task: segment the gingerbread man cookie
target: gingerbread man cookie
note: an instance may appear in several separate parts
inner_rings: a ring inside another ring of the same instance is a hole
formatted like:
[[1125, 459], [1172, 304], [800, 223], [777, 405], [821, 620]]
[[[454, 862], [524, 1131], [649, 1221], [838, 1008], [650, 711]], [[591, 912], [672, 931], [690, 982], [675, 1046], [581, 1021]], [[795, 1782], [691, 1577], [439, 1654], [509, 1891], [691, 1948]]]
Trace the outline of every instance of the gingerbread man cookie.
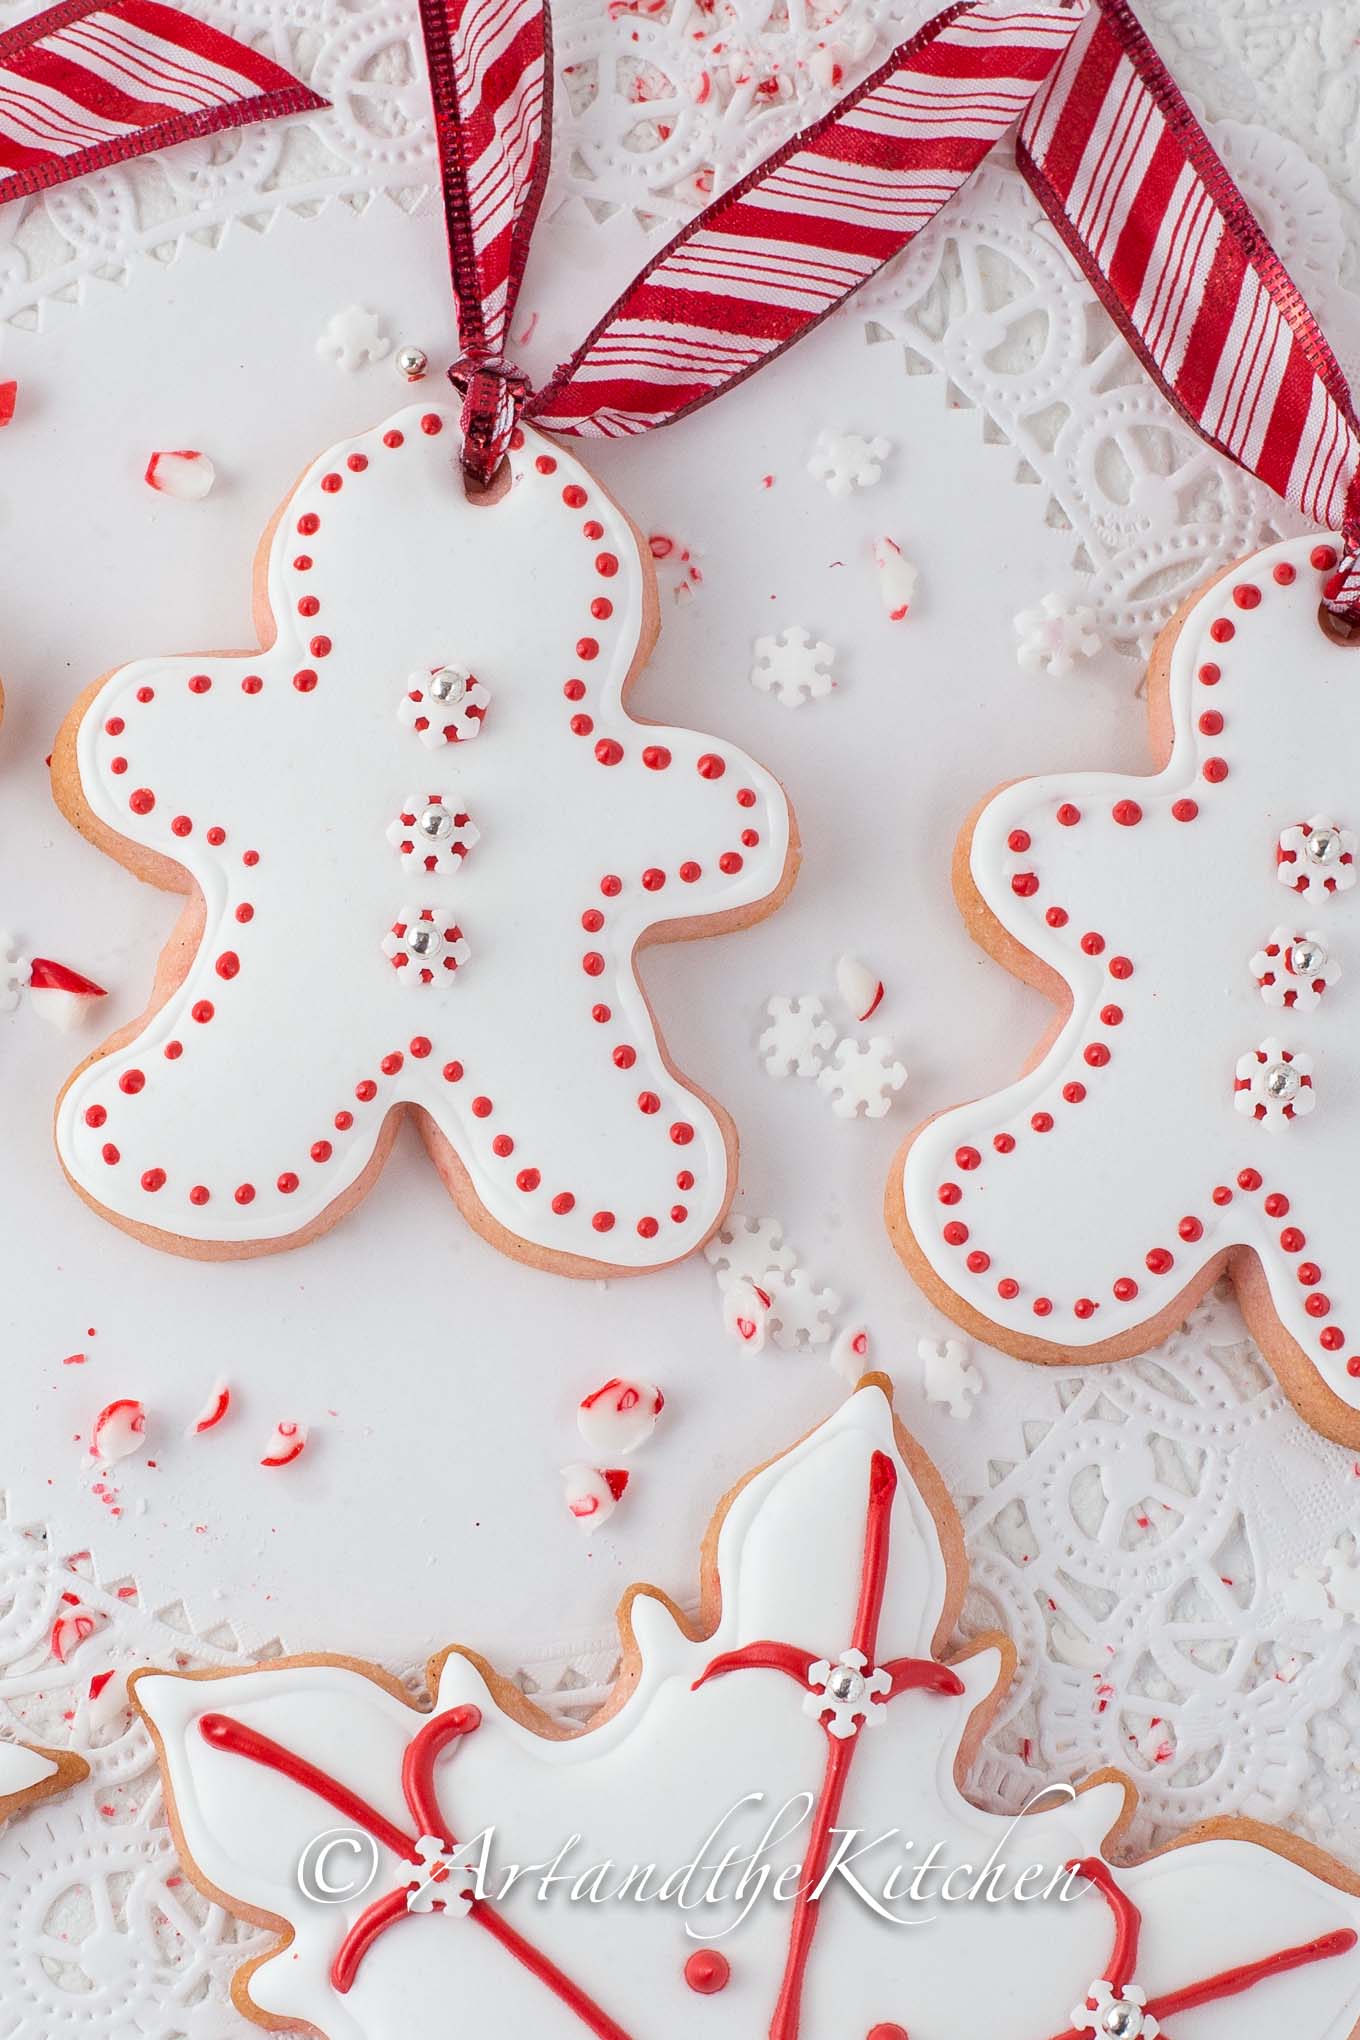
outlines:
[[623, 1668], [613, 1698], [586, 1732], [566, 1734], [476, 1656], [454, 1650], [431, 1668], [434, 1711], [423, 1715], [390, 1677], [343, 1659], [296, 1660], [241, 1674], [140, 1674], [134, 1694], [157, 1742], [179, 1847], [201, 1891], [280, 1939], [235, 1980], [237, 2007], [262, 2025], [342, 2040], [386, 2040], [447, 2024], [562, 2040], [906, 2040], [1152, 2039], [1168, 2030], [1189, 2040], [1347, 2040], [1360, 2016], [1360, 1896], [1335, 1863], [1277, 1831], [1225, 1820], [1142, 1862], [1116, 1861], [1106, 1846], [1133, 1811], [1133, 1788], [1112, 1773], [1017, 1823], [976, 1809], [960, 1788], [1014, 1659], [1002, 1638], [945, 1656], [966, 1583], [960, 1526], [935, 1471], [894, 1420], [886, 1381], [871, 1376], [826, 1423], [731, 1494], [708, 1536], [698, 1625], [652, 1588], [633, 1589], [622, 1610]]
[[730, 1121], [671, 1066], [633, 966], [641, 944], [737, 928], [774, 909], [793, 880], [797, 842], [779, 784], [729, 743], [632, 718], [624, 699], [656, 636], [651, 559], [628, 521], [577, 461], [531, 432], [518, 436], [502, 500], [470, 501], [458, 470], [455, 411], [416, 407], [330, 451], [307, 471], [265, 537], [256, 586], [261, 652], [148, 659], [117, 669], [87, 693], [65, 725], [53, 764], [57, 799], [80, 830], [146, 880], [190, 895], [145, 1016], [74, 1074], [57, 1109], [57, 1146], [68, 1177], [87, 1202], [129, 1232], [175, 1252], [230, 1258], [303, 1242], [359, 1201], [380, 1170], [403, 1113], [413, 1113], [445, 1184], [472, 1224], [510, 1254], [573, 1274], [634, 1271], [671, 1263], [703, 1243], [728, 1205], [737, 1146]]
[[1232, 1275], [1250, 1326], [1302, 1416], [1333, 1438], [1360, 1445], [1360, 1235], [1347, 1218], [1360, 1111], [1360, 917], [1355, 828], [1360, 827], [1360, 654], [1319, 627], [1319, 590], [1337, 562], [1333, 546], [1300, 538], [1237, 565], [1192, 599], [1161, 638], [1148, 679], [1157, 776], [1071, 772], [1012, 784], [988, 799], [967, 827], [955, 857], [955, 889], [975, 937], [1011, 969], [1054, 996], [1061, 1014], [1024, 1074], [1005, 1090], [944, 1113], [914, 1133], [889, 1182], [888, 1221], [902, 1256], [930, 1296], [969, 1330], [1024, 1359], [1063, 1362], [1122, 1359], [1156, 1345], [1223, 1271]]

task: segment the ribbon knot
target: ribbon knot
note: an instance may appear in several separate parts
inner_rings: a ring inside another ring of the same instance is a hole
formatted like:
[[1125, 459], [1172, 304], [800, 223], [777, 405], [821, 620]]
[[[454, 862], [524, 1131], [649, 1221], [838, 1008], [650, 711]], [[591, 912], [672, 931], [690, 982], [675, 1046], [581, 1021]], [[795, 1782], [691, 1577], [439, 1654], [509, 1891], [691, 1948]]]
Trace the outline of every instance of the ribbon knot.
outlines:
[[509, 360], [499, 357], [474, 360], [466, 356], [449, 371], [449, 379], [462, 398], [461, 427], [463, 442], [463, 464], [466, 475], [481, 487], [489, 486], [505, 457], [530, 391], [529, 378]]

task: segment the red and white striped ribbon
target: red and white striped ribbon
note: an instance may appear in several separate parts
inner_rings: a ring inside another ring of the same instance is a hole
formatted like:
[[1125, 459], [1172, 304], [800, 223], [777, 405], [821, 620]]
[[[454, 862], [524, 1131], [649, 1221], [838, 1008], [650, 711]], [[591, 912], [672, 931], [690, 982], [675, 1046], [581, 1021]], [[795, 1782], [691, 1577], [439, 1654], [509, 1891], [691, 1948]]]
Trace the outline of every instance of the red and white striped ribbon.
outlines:
[[60, 4], [0, 34], [0, 204], [161, 147], [274, 116], [318, 109], [328, 104], [269, 58], [159, 0], [63, 0]]
[[828, 314], [905, 246], [952, 198], [1050, 75], [1076, 32], [1080, 16], [1057, 6], [1019, 7], [980, 0], [947, 10], [897, 49], [869, 80], [686, 225], [613, 306], [592, 334], [526, 407], [537, 422], [551, 430], [589, 436], [619, 436], [670, 423], [751, 374]]
[[502, 358], [546, 178], [551, 111], [546, 0], [420, 0], [421, 21], [429, 65], [449, 252], [463, 358], [454, 373], [465, 393], [463, 424], [466, 464], [486, 480], [498, 466], [528, 386]]
[[1148, 371], [1199, 434], [1323, 529], [1341, 531], [1348, 556], [1326, 592], [1329, 605], [1343, 612], [1360, 608], [1360, 422], [1344, 375], [1308, 306], [1124, 0], [1101, 0], [1084, 22], [1066, 59], [1032, 101], [1019, 124], [1019, 165], [1054, 223]]

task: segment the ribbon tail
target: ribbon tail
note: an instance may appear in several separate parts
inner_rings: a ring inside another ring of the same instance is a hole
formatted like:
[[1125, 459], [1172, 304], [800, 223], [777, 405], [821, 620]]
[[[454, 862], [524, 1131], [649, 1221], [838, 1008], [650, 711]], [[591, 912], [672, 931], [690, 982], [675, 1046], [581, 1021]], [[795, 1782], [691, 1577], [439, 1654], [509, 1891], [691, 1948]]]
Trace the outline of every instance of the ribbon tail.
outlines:
[[[968, 0], [947, 8], [898, 48], [870, 78], [689, 222], [619, 298], [585, 342], [526, 406], [526, 415], [552, 431], [591, 437], [620, 436], [671, 423], [744, 380], [835, 310], [905, 247], [962, 187], [1061, 61], [1085, 13], [1086, 2], [1018, 9], [995, 0]], [[942, 100], [950, 107], [947, 126], [939, 119]]]
[[549, 13], [543, 0], [420, 0], [420, 18], [430, 76], [446, 226], [464, 366], [472, 370], [503, 356], [546, 181], [550, 158], [552, 78]]
[[1324, 530], [1341, 530], [1346, 558], [1325, 595], [1338, 614], [1360, 615], [1360, 423], [1347, 381], [1313, 314], [1125, 0], [1097, 0], [1064, 61], [1033, 99], [1021, 122], [1018, 163], [1049, 218], [1149, 374], [1196, 433]]
[[0, 205], [162, 148], [268, 119], [323, 109], [329, 104], [267, 56], [163, 0], [61, 0], [59, 4], [0, 34]]

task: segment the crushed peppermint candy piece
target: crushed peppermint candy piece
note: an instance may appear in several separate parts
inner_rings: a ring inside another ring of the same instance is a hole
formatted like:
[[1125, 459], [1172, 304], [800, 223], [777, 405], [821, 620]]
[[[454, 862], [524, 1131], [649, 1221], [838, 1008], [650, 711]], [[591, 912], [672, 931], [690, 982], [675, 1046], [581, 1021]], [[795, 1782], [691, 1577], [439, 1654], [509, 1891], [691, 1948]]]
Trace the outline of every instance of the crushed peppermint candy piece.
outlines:
[[611, 1455], [626, 1457], [651, 1437], [664, 1406], [664, 1396], [660, 1390], [645, 1381], [614, 1378], [583, 1399], [578, 1409], [578, 1427], [583, 1440], [591, 1453], [601, 1458]]
[[852, 1384], [857, 1384], [869, 1363], [870, 1335], [866, 1327], [856, 1326], [842, 1331], [836, 1339], [829, 1356], [831, 1365], [840, 1376]]
[[32, 1009], [61, 1032], [69, 1032], [82, 1023], [93, 1007], [107, 996], [105, 989], [94, 981], [58, 962], [44, 958], [34, 958], [29, 967], [28, 985]]
[[280, 1421], [267, 1444], [260, 1462], [262, 1466], [272, 1468], [286, 1466], [299, 1458], [306, 1446], [308, 1438], [307, 1426], [294, 1421]]
[[886, 536], [874, 540], [873, 555], [879, 578], [880, 591], [885, 609], [891, 621], [906, 620], [915, 592], [919, 569], [905, 557], [896, 541]]
[[216, 467], [210, 456], [197, 450], [153, 451], [145, 472], [145, 480], [151, 488], [182, 501], [195, 502], [203, 500], [210, 492], [216, 480]]
[[92, 1675], [80, 1704], [77, 1733], [87, 1743], [94, 1739], [101, 1739], [111, 1731], [122, 1732], [128, 1725], [134, 1706], [128, 1683], [134, 1672], [153, 1668], [153, 1660], [140, 1653], [119, 1660], [119, 1664]]
[[758, 1353], [765, 1348], [773, 1299], [771, 1291], [753, 1280], [742, 1276], [724, 1289], [722, 1297], [724, 1328], [750, 1351]]
[[608, 1519], [629, 1484], [630, 1476], [626, 1470], [617, 1468], [598, 1469], [581, 1462], [575, 1462], [561, 1469], [566, 1503], [570, 1513], [584, 1526], [592, 1529]]
[[95, 1633], [104, 1619], [98, 1612], [85, 1607], [74, 1592], [62, 1595], [62, 1606], [53, 1624], [49, 1639], [51, 1652], [58, 1663], [65, 1664], [77, 1647]]
[[18, 385], [16, 380], [10, 379], [0, 383], [0, 429], [12, 423], [16, 408]]
[[217, 1427], [228, 1416], [232, 1399], [231, 1389], [227, 1383], [219, 1382], [215, 1386], [197, 1418], [190, 1426], [186, 1434], [191, 1437], [201, 1435]]
[[885, 989], [883, 981], [859, 959], [850, 953], [844, 953], [837, 961], [835, 971], [838, 992], [849, 1009], [861, 1022], [866, 1020], [875, 1012], [882, 1001]]
[[107, 1405], [96, 1418], [91, 1435], [90, 1452], [101, 1464], [110, 1465], [131, 1456], [143, 1447], [147, 1426], [147, 1414], [142, 1401], [131, 1398], [120, 1398]]

